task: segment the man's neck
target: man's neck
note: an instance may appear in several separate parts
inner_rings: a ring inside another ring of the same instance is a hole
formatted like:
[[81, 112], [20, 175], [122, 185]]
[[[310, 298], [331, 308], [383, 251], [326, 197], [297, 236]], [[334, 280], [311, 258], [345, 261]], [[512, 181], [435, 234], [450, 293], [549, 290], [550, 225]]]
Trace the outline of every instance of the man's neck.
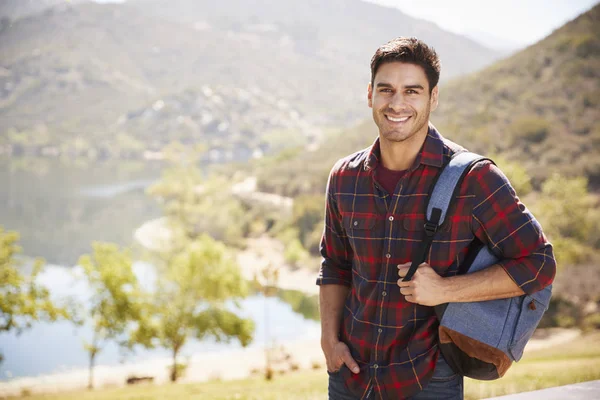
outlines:
[[408, 170], [413, 164], [427, 136], [428, 130], [428, 126], [426, 126], [424, 130], [420, 131], [410, 138], [401, 142], [392, 142], [380, 137], [380, 149], [383, 166], [388, 169], [396, 171]]

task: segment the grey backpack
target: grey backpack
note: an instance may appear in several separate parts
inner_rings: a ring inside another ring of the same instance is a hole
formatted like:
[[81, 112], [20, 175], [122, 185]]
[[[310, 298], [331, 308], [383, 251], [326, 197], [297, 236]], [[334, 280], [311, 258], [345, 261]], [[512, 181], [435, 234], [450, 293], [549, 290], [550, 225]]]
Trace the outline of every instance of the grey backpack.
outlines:
[[[491, 380], [502, 377], [514, 361], [520, 361], [526, 344], [532, 335], [549, 305], [552, 288], [551, 284], [542, 290], [531, 295], [496, 300], [462, 303], [448, 303], [434, 307], [440, 323], [439, 330], [439, 345], [444, 358], [455, 372], [474, 379]], [[444, 168], [438, 177], [428, 202], [424, 236], [420, 247], [404, 280], [409, 281], [419, 265], [424, 262], [438, 227], [442, 225], [453, 200], [457, 195], [462, 181], [473, 165], [480, 161], [489, 159], [470, 152], [462, 152], [456, 154]], [[465, 260], [460, 266], [459, 273], [470, 273], [489, 267], [499, 260], [482, 242], [476, 240], [471, 243]]]

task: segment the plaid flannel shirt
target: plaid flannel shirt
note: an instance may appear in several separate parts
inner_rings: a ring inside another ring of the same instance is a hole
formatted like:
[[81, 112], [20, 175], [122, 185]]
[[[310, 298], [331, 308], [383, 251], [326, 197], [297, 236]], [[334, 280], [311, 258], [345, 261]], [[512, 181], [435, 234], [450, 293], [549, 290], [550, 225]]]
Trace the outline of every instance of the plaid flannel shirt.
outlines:
[[[360, 398], [372, 391], [380, 399], [405, 399], [421, 391], [431, 378], [438, 355], [438, 321], [432, 308], [407, 302], [399, 292], [397, 265], [411, 261], [423, 235], [426, 202], [435, 178], [442, 167], [461, 146], [444, 139], [431, 124], [428, 135], [415, 162], [399, 182], [393, 195], [388, 195], [376, 182], [374, 175], [380, 156], [379, 139], [371, 147], [339, 160], [332, 169], [328, 183], [324, 234], [321, 243], [322, 263], [317, 285], [338, 284], [352, 288], [345, 302], [339, 340], [347, 344], [361, 371], [354, 376], [344, 365], [340, 371], [350, 391]], [[487, 160], [476, 165], [466, 177], [455, 200], [455, 205], [436, 234], [426, 262], [441, 276], [453, 276], [465, 257], [468, 245], [476, 237], [486, 244], [502, 259], [499, 263], [524, 292], [533, 293], [552, 283], [555, 272], [555, 262], [551, 245], [546, 239], [539, 224], [518, 198], [508, 180], [497, 167]]]

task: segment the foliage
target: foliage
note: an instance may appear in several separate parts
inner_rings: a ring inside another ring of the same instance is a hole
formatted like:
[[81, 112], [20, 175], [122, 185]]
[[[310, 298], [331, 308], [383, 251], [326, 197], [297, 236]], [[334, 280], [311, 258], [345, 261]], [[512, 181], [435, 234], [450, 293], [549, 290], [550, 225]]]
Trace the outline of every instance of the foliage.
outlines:
[[531, 178], [524, 167], [520, 163], [508, 161], [505, 157], [499, 155], [497, 156], [491, 156], [491, 158], [501, 170], [506, 175], [518, 196], [523, 197], [528, 195], [533, 190], [531, 182]]
[[[141, 344], [147, 347], [158, 345], [171, 351], [173, 358], [173, 365], [177, 365], [180, 352], [190, 337], [194, 337], [200, 340], [210, 336], [219, 341], [228, 341], [235, 338], [244, 346], [248, 345], [252, 339], [254, 326], [251, 320], [240, 317], [231, 309], [238, 306], [237, 301], [247, 294], [246, 283], [242, 278], [238, 267], [226, 246], [204, 234], [198, 237], [177, 251], [159, 254], [159, 272], [155, 290], [148, 304], [150, 322], [141, 326], [131, 337], [131, 345]], [[171, 380], [176, 381], [179, 377], [180, 368], [172, 368]]]
[[250, 220], [249, 216], [239, 200], [231, 196], [229, 190], [230, 184], [223, 178], [205, 179], [204, 175], [198, 165], [198, 160], [201, 155], [197, 150], [185, 152], [185, 147], [181, 148], [182, 145], [178, 144], [166, 151], [167, 157], [173, 161], [173, 165], [164, 171], [161, 180], [147, 189], [147, 193], [158, 200], [162, 207], [164, 213], [171, 222], [171, 228], [176, 236], [181, 236], [193, 240], [204, 233], [208, 233], [213, 237], [230, 245], [241, 245], [242, 239], [249, 226]]
[[320, 320], [319, 305], [318, 295], [308, 295], [305, 293], [295, 290], [290, 290], [278, 289], [278, 297], [283, 301], [287, 303], [292, 307], [293, 311], [300, 314], [305, 318], [317, 321]]
[[[292, 220], [292, 226], [297, 227], [300, 241], [305, 248], [312, 253], [318, 252], [318, 248], [323, 226], [324, 210], [324, 203], [325, 205], [324, 195], [306, 195], [297, 197], [294, 201]], [[318, 237], [315, 241], [315, 230], [318, 234]]]
[[107, 342], [118, 340], [132, 324], [140, 324], [140, 319], [143, 315], [141, 298], [143, 294], [140, 289], [137, 278], [132, 268], [132, 259], [129, 250], [121, 250], [116, 244], [97, 242], [92, 243], [93, 253], [90, 255], [84, 255], [80, 257], [79, 264], [83, 268], [83, 272], [92, 293], [89, 300], [89, 306], [85, 307], [87, 316], [92, 325], [93, 335], [91, 342], [86, 342], [84, 346], [90, 357], [90, 367], [89, 388], [93, 387], [93, 369], [96, 356]]
[[554, 175], [543, 183], [541, 192], [537, 201], [530, 206], [541, 223], [547, 236], [554, 242], [556, 249], [556, 256], [559, 264], [576, 264], [588, 261], [597, 248], [599, 240], [596, 227], [600, 222], [600, 215], [597, 211], [597, 200], [587, 191], [587, 181], [584, 177], [574, 178], [567, 178], [558, 174]]
[[52, 301], [49, 289], [36, 281], [43, 270], [44, 262], [41, 258], [34, 260], [28, 273], [24, 271], [30, 267], [17, 258], [22, 249], [18, 245], [19, 236], [16, 232], [6, 231], [0, 225], [0, 332], [14, 332], [18, 334], [31, 327], [34, 322], [43, 321], [55, 321], [59, 319], [69, 319], [73, 316], [66, 306], [58, 306]]
[[297, 266], [300, 262], [308, 258], [308, 254], [298, 239], [294, 239], [285, 246], [284, 257], [285, 261], [293, 266]]
[[519, 141], [523, 140], [528, 143], [539, 143], [546, 139], [550, 131], [550, 125], [547, 120], [536, 117], [526, 116], [528, 117], [522, 117], [514, 121], [508, 128], [513, 138], [513, 143], [516, 145], [520, 145]]

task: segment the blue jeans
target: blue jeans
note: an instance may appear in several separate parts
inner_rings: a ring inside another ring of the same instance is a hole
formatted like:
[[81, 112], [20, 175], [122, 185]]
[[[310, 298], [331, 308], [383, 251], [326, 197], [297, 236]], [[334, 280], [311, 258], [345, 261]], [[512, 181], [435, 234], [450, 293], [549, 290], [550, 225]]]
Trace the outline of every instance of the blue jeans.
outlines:
[[[464, 397], [463, 377], [455, 373], [448, 365], [440, 353], [437, 361], [433, 377], [424, 389], [416, 395], [410, 398], [410, 400], [462, 400]], [[332, 373], [328, 372], [329, 376], [328, 396], [329, 400], [359, 400], [359, 398], [351, 394], [346, 387], [343, 380], [338, 373]], [[377, 398], [374, 390], [368, 400], [373, 400]]]

